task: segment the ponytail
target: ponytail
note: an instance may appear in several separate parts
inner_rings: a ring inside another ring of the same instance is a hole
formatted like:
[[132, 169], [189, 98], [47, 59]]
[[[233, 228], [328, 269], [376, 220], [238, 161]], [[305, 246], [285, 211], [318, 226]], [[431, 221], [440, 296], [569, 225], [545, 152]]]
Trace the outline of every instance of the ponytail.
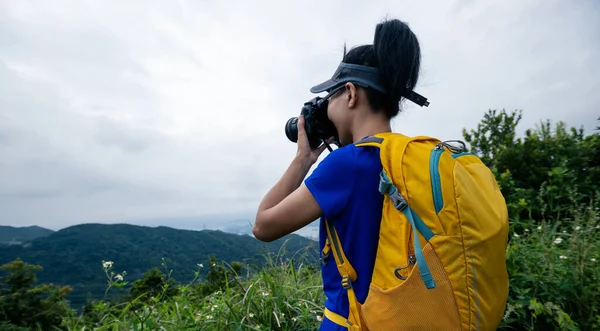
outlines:
[[418, 39], [410, 29], [407, 24], [397, 19], [382, 21], [376, 27], [373, 45], [366, 45], [357, 47], [344, 54], [343, 62], [371, 66], [379, 68], [388, 93], [384, 94], [372, 89], [366, 89], [367, 97], [372, 108], [376, 111], [384, 111], [389, 119], [395, 116], [400, 112], [399, 105], [402, 99], [408, 96], [416, 86], [419, 74], [421, 57]]

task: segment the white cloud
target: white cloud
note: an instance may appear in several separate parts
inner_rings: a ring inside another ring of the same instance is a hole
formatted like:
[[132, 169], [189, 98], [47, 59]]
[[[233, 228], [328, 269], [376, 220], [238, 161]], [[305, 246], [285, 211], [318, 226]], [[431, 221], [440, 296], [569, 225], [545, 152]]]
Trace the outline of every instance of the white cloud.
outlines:
[[423, 53], [422, 73], [418, 91], [432, 102], [427, 109], [406, 103], [405, 110], [394, 122], [394, 128], [409, 135], [432, 134], [444, 139], [459, 138], [462, 127], [473, 128], [488, 108], [524, 109], [523, 130], [548, 117], [590, 130], [596, 125], [599, 83], [600, 33], [600, 7], [594, 0], [569, 3], [556, 1], [434, 2], [317, 2], [171, 1], [151, 4], [144, 1], [73, 1], [33, 2], [18, 0], [0, 3], [0, 209], [3, 215], [0, 224], [36, 224], [56, 228], [85, 221], [108, 222], [142, 219], [186, 219], [181, 226], [217, 226], [228, 227], [226, 219], [251, 219], [261, 197], [285, 170], [296, 149], [282, 131], [287, 118], [297, 115], [303, 102], [313, 97], [307, 89], [330, 76], [341, 57], [344, 41], [350, 46], [372, 42], [375, 24], [386, 14], [407, 21], [419, 37]]

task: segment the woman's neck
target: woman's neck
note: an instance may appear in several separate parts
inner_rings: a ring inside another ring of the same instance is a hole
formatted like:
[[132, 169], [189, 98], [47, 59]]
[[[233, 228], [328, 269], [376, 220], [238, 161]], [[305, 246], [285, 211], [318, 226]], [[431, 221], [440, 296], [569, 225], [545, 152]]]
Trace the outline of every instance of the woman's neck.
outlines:
[[369, 116], [365, 118], [359, 119], [354, 123], [354, 127], [352, 133], [353, 143], [357, 142], [365, 137], [384, 132], [391, 132], [391, 124], [389, 119], [383, 114], [379, 115]]

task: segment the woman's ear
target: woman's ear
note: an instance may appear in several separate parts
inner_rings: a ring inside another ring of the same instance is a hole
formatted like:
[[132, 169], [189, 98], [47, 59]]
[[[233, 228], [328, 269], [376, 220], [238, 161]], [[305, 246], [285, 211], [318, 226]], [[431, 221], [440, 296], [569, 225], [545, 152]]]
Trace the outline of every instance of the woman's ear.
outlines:
[[351, 110], [353, 108], [357, 105], [358, 99], [358, 92], [356, 86], [352, 83], [349, 82], [345, 84], [345, 88], [347, 92], [347, 98], [348, 106]]

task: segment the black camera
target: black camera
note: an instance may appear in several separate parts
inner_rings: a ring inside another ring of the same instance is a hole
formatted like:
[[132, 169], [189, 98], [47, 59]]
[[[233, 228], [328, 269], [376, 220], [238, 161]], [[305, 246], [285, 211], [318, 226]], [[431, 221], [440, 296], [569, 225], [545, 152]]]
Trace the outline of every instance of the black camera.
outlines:
[[[333, 143], [339, 146], [339, 139], [337, 131], [333, 123], [328, 118], [327, 113], [328, 99], [326, 98], [315, 97], [309, 101], [304, 103], [301, 112], [305, 120], [305, 129], [311, 148], [315, 148], [321, 145], [321, 143], [327, 143], [327, 141], [330, 137], [334, 137]], [[293, 142], [297, 143], [298, 137], [298, 117], [292, 117], [287, 122], [285, 126], [285, 132], [288, 139]]]

